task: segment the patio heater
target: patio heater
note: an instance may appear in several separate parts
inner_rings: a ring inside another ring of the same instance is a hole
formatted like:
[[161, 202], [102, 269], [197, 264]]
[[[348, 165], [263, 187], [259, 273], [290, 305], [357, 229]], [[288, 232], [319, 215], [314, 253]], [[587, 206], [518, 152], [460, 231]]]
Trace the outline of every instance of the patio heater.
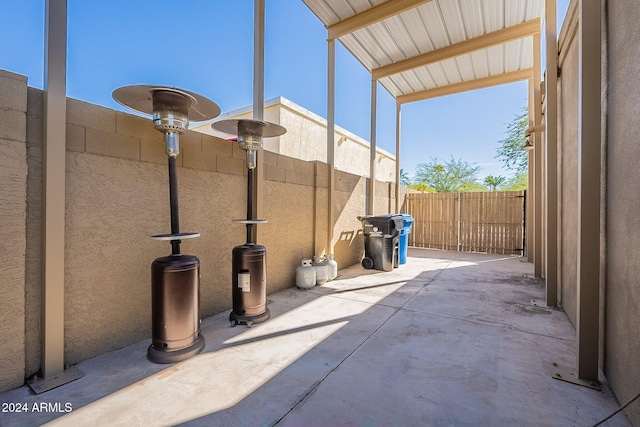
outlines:
[[196, 256], [182, 254], [180, 250], [181, 240], [198, 237], [200, 233], [185, 233], [180, 231], [179, 220], [177, 175], [176, 158], [179, 153], [179, 134], [188, 129], [189, 120], [200, 121], [217, 117], [220, 113], [220, 108], [213, 102], [197, 94], [176, 88], [163, 86], [135, 85], [118, 88], [113, 93], [113, 98], [122, 105], [139, 112], [152, 115], [153, 122], [156, 130], [164, 133], [168, 160], [171, 233], [151, 236], [153, 239], [169, 241], [172, 249], [171, 255], [155, 259], [151, 265], [152, 285], [152, 344], [148, 347], [147, 357], [150, 362], [163, 364], [178, 362], [189, 358], [201, 352], [205, 345], [204, 339], [200, 334], [199, 299], [199, 285], [200, 277], [199, 260]]
[[229, 317], [232, 327], [242, 323], [249, 327], [256, 323], [264, 322], [269, 319], [270, 313], [266, 305], [266, 247], [256, 244], [252, 228], [258, 224], [266, 223], [267, 219], [253, 219], [253, 204], [254, 192], [253, 183], [256, 164], [257, 151], [263, 147], [263, 138], [279, 136], [286, 132], [285, 128], [269, 122], [245, 119], [233, 119], [216, 122], [212, 124], [213, 128], [224, 133], [236, 135], [240, 148], [246, 151], [247, 179], [247, 219], [237, 219], [232, 221], [246, 225], [246, 244], [235, 247], [232, 252], [232, 292], [233, 308]]

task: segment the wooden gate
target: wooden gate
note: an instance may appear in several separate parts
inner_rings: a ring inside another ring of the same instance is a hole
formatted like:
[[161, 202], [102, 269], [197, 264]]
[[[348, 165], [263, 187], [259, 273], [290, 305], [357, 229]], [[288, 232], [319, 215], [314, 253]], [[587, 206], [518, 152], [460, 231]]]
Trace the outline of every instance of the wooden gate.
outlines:
[[503, 254], [523, 254], [524, 243], [525, 203], [525, 191], [511, 191], [505, 192], [424, 193], [407, 194], [406, 210], [415, 220], [408, 243], [411, 246], [449, 250]]

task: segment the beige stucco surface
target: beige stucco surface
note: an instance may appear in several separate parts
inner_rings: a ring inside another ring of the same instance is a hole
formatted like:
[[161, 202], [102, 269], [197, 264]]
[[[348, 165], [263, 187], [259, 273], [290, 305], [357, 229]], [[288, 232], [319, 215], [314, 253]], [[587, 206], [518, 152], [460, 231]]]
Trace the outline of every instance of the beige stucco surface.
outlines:
[[346, 266], [360, 261], [362, 257], [360, 255], [364, 253], [364, 239], [362, 234], [360, 221], [354, 222], [354, 219], [364, 214], [363, 206], [365, 206], [366, 196], [366, 178], [341, 172], [337, 172], [335, 177], [336, 187], [333, 216], [337, 219], [333, 229], [334, 257], [339, 266]]
[[[167, 161], [163, 138], [148, 119], [74, 100], [67, 99], [65, 254], [65, 364], [72, 364], [151, 337], [150, 268], [153, 259], [170, 254], [169, 243], [150, 239], [150, 235], [170, 232]], [[40, 369], [42, 269], [41, 249], [42, 185], [42, 91], [27, 87], [25, 77], [0, 71], [0, 85], [4, 91], [0, 101], [0, 199], [0, 239], [7, 262], [2, 264], [1, 298], [0, 351], [0, 391], [16, 387]], [[366, 178], [337, 170], [336, 177], [334, 224], [328, 225], [329, 167], [323, 161], [307, 161], [264, 151], [263, 215], [269, 222], [260, 226], [258, 242], [267, 248], [267, 293], [272, 293], [295, 285], [295, 271], [301, 260], [333, 251], [327, 244], [328, 228], [333, 227], [336, 258], [341, 268], [360, 262], [363, 250], [358, 215], [364, 214]], [[178, 171], [181, 231], [202, 233], [199, 238], [182, 241], [182, 252], [199, 257], [201, 265], [201, 318], [231, 309], [231, 253], [234, 246], [245, 243], [245, 226], [231, 221], [246, 216], [246, 177], [245, 154], [234, 142], [191, 131], [181, 135]]]
[[260, 243], [267, 248], [267, 282], [268, 292], [272, 293], [295, 285], [295, 270], [303, 258], [310, 258], [313, 254], [313, 193], [308, 186], [287, 184], [282, 182], [269, 181], [265, 182], [265, 217], [269, 222], [263, 226]]
[[25, 230], [26, 214], [27, 164], [26, 129], [25, 124], [26, 120], [27, 98], [26, 78], [0, 70], [0, 91], [3, 101], [0, 107], [0, 250], [3, 258], [0, 264], [0, 343], [0, 390], [6, 390], [22, 385], [25, 369], [24, 339], [25, 303], [24, 299], [25, 283], [26, 235]]
[[[604, 21], [602, 91], [603, 95], [602, 194], [601, 267], [603, 271], [600, 290], [600, 367], [621, 403], [626, 402], [637, 393], [640, 374], [637, 358], [640, 348], [640, 337], [637, 326], [640, 322], [640, 293], [637, 283], [640, 270], [636, 254], [640, 244], [639, 197], [636, 190], [640, 177], [638, 162], [640, 155], [637, 140], [640, 129], [637, 118], [640, 114], [640, 85], [637, 78], [629, 78], [640, 75], [640, 33], [637, 29], [637, 18], [640, 14], [640, 5], [633, 2], [603, 2]], [[578, 168], [579, 154], [578, 131], [578, 91], [579, 41], [575, 30], [579, 24], [575, 14], [578, 2], [572, 1], [568, 15], [573, 19], [565, 21], [561, 40], [560, 113], [560, 204], [561, 284], [560, 299], [562, 307], [576, 326], [579, 279], [577, 270], [578, 250]], [[640, 423], [640, 406], [632, 404], [624, 411], [634, 425]]]
[[[638, 249], [640, 245], [640, 194], [637, 189], [640, 178], [640, 147], [638, 143], [640, 108], [640, 61], [640, 32], [637, 25], [640, 9], [638, 2], [610, 2], [607, 6], [608, 50], [608, 63], [607, 170], [606, 268], [605, 347], [604, 370], [620, 401], [625, 403], [638, 392], [640, 380], [640, 366], [637, 362], [640, 351], [640, 334], [637, 329], [640, 324], [640, 299]], [[635, 425], [640, 425], [640, 405], [636, 402], [625, 411]]]
[[566, 56], [561, 66], [562, 70], [559, 80], [560, 93], [559, 98], [560, 115], [558, 120], [560, 129], [559, 138], [560, 188], [559, 192], [560, 204], [560, 252], [561, 262], [559, 303], [575, 326], [576, 320], [577, 288], [577, 257], [578, 225], [576, 219], [578, 215], [578, 99], [578, 44], [576, 39], [566, 38], [573, 41], [564, 45], [563, 52]]

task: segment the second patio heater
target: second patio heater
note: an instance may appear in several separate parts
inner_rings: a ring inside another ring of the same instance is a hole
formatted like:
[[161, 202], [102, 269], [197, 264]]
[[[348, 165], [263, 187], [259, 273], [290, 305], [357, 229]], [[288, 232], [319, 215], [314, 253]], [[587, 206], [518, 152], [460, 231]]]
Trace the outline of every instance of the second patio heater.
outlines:
[[254, 241], [253, 227], [259, 224], [268, 222], [265, 219], [253, 219], [253, 204], [254, 192], [253, 183], [256, 164], [257, 150], [262, 148], [264, 138], [279, 136], [286, 132], [286, 128], [269, 122], [245, 119], [234, 119], [216, 122], [212, 124], [213, 128], [224, 133], [236, 135], [240, 148], [246, 151], [246, 162], [248, 170], [247, 183], [247, 219], [238, 219], [233, 221], [246, 224], [246, 244], [235, 247], [232, 252], [232, 291], [233, 307], [229, 318], [231, 325], [244, 324], [250, 327], [255, 323], [259, 323], [269, 319], [270, 313], [266, 305], [266, 248]]
[[155, 259], [151, 265], [152, 280], [152, 344], [148, 347], [147, 358], [154, 363], [173, 363], [185, 360], [201, 352], [206, 344], [200, 333], [199, 299], [200, 295], [200, 278], [199, 259], [194, 256], [182, 254], [180, 250], [181, 241], [185, 239], [199, 237], [199, 233], [180, 233], [179, 219], [177, 173], [176, 159], [179, 153], [179, 134], [188, 129], [189, 120], [202, 121], [217, 117], [220, 113], [220, 108], [213, 102], [197, 94], [176, 88], [163, 86], [135, 85], [116, 89], [113, 93], [113, 98], [121, 104], [136, 111], [151, 115], [156, 130], [164, 133], [168, 160], [171, 233], [151, 236], [157, 240], [165, 240], [170, 242], [172, 250], [171, 255]]

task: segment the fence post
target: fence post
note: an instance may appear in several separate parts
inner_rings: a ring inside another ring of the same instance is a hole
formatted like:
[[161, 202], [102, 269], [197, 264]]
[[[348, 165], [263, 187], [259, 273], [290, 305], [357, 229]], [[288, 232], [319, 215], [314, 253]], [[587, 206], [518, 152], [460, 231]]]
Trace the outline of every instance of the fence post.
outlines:
[[523, 220], [522, 243], [522, 254], [523, 256], [527, 256], [529, 255], [526, 247], [526, 242], [527, 222], [527, 218], [526, 214], [527, 210], [527, 190], [524, 190], [523, 201]]
[[461, 193], [459, 192], [458, 191], [457, 196], [454, 200], [457, 200], [457, 251], [460, 252], [461, 250]]

